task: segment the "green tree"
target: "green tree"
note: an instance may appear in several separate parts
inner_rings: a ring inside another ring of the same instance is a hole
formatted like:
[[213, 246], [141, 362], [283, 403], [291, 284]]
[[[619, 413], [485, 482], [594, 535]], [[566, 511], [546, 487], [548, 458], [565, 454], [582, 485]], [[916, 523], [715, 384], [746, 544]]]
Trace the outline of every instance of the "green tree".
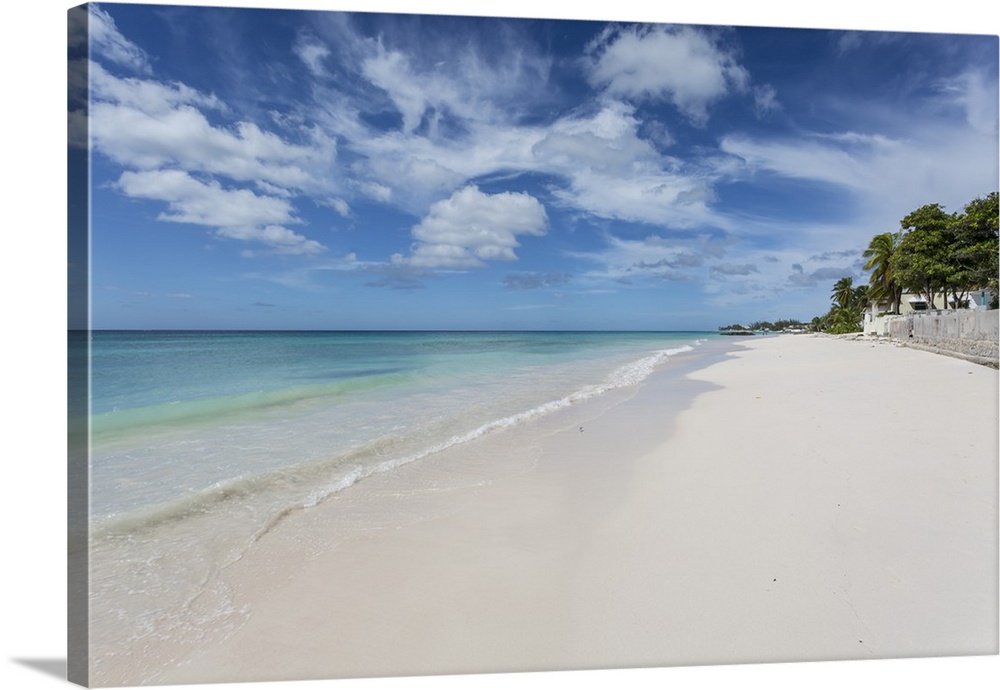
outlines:
[[833, 333], [848, 333], [861, 331], [862, 311], [867, 304], [868, 286], [854, 286], [852, 277], [846, 276], [837, 281], [831, 293], [832, 306], [826, 315], [814, 319], [811, 325], [812, 329]]
[[842, 278], [835, 283], [831, 296], [834, 303], [841, 308], [850, 308], [853, 303], [855, 295], [852, 277], [847, 276]]
[[924, 294], [927, 298], [929, 307], [936, 309], [935, 296], [937, 292], [946, 293], [953, 273], [949, 260], [952, 243], [952, 225], [955, 218], [944, 211], [940, 204], [927, 204], [908, 215], [899, 222], [904, 233], [890, 262], [890, 268], [902, 287]]
[[851, 308], [858, 313], [860, 319], [860, 314], [864, 311], [870, 299], [869, 294], [870, 290], [868, 285], [860, 285], [854, 288], [851, 303]]
[[842, 307], [836, 305], [832, 307], [828, 316], [827, 327], [828, 332], [838, 334], [857, 332], [861, 330], [860, 323], [861, 319], [860, 312], [855, 309]]
[[1000, 274], [1000, 247], [998, 243], [998, 192], [993, 192], [984, 198], [977, 198], [966, 205], [964, 212], [955, 219], [952, 225], [953, 242], [950, 253], [952, 293], [956, 302], [970, 291], [987, 287], [991, 289], [994, 295], [998, 295], [998, 278]]
[[899, 314], [902, 294], [902, 287], [897, 280], [892, 266], [893, 258], [899, 243], [899, 234], [886, 232], [874, 236], [862, 255], [866, 260], [864, 269], [871, 272], [869, 280], [869, 297], [879, 303], [891, 303], [891, 313]]

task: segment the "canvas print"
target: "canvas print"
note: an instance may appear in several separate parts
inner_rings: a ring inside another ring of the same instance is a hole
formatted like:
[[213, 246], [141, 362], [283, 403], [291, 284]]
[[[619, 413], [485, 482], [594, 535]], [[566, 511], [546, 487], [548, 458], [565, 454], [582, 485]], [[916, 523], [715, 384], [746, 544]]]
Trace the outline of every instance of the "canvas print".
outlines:
[[998, 654], [997, 265], [998, 37], [985, 35], [110, 3], [69, 10], [69, 677], [93, 687]]

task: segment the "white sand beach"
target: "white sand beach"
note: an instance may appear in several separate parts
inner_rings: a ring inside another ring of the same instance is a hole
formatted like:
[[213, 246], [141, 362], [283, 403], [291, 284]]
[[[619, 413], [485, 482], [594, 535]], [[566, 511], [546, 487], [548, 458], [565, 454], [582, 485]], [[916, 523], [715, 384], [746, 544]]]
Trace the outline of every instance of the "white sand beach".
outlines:
[[397, 471], [370, 478], [316, 508], [291, 514], [222, 575], [235, 603], [251, 611], [246, 624], [222, 642], [181, 658], [167, 672], [142, 682], [189, 683], [668, 666], [702, 664], [998, 654], [998, 373], [995, 369], [893, 345], [807, 336], [781, 336], [720, 343], [731, 355], [680, 379], [676, 373], [655, 374], [629, 401], [572, 406], [513, 434], [495, 433]]

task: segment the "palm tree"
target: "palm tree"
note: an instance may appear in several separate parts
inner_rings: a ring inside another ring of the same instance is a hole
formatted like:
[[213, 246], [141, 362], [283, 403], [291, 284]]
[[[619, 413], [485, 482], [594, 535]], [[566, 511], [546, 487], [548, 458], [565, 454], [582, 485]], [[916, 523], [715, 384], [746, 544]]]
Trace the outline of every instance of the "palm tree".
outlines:
[[853, 308], [835, 306], [830, 310], [827, 330], [832, 333], [839, 334], [852, 333], [860, 330], [860, 312]]
[[861, 314], [867, 306], [871, 298], [870, 287], [867, 285], [859, 285], [853, 289], [851, 308]]
[[902, 290], [895, 278], [892, 266], [892, 260], [898, 245], [899, 238], [897, 234], [886, 232], [873, 237], [868, 247], [861, 255], [867, 260], [864, 266], [865, 270], [872, 271], [869, 280], [871, 288], [869, 296], [878, 302], [890, 301], [892, 305], [892, 313], [899, 314]]
[[848, 276], [842, 278], [836, 282], [831, 295], [834, 303], [842, 309], [846, 309], [852, 306], [855, 296], [852, 277]]

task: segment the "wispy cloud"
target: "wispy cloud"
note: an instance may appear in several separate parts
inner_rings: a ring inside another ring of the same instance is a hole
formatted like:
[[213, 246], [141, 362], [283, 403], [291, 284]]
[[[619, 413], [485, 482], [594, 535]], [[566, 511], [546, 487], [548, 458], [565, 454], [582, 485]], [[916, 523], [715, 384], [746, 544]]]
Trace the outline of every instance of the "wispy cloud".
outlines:
[[104, 58], [118, 65], [139, 73], [145, 73], [151, 70], [147, 54], [141, 49], [122, 35], [110, 15], [95, 4], [90, 4], [90, 10], [89, 29], [91, 48]]
[[528, 290], [538, 290], [562, 287], [573, 278], [570, 274], [561, 272], [522, 272], [509, 274], [504, 277], [503, 284], [508, 289], [521, 291]]

